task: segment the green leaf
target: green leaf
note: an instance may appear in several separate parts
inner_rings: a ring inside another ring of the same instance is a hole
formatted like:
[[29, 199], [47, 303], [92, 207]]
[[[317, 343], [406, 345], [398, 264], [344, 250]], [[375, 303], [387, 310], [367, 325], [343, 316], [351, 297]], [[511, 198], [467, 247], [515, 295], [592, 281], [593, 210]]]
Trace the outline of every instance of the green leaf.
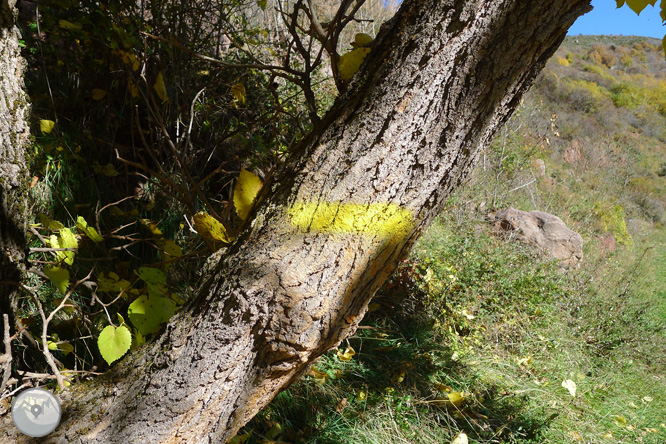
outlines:
[[68, 270], [60, 267], [45, 267], [43, 270], [46, 275], [51, 281], [59, 290], [62, 294], [66, 294], [69, 283], [69, 279], [70, 275]]
[[200, 212], [194, 215], [193, 220], [194, 226], [201, 237], [225, 243], [229, 243], [231, 239], [227, 235], [225, 226], [209, 214], [202, 212]]
[[129, 306], [128, 311], [129, 319], [142, 335], [147, 335], [157, 330], [162, 323], [166, 322], [172, 317], [176, 310], [176, 305], [171, 299], [158, 296], [147, 296], [143, 295], [138, 298]]
[[128, 328], [124, 326], [116, 327], [109, 325], [103, 329], [98, 338], [98, 345], [101, 355], [109, 365], [120, 358], [129, 350], [132, 341], [131, 334]]
[[98, 243], [103, 242], [103, 238], [98, 234], [94, 227], [90, 227], [87, 222], [82, 216], [78, 216], [76, 223], [77, 228], [80, 230], [93, 241]]
[[135, 271], [135, 272], [147, 285], [149, 295], [154, 296], [160, 296], [165, 294], [169, 291], [166, 285], [166, 276], [164, 272], [156, 268], [148, 267], [142, 267]]
[[265, 10], [267, 6], [267, 0], [257, 0], [257, 5], [263, 10], [261, 11], [265, 11]]
[[49, 134], [53, 130], [55, 123], [54, 121], [50, 120], [40, 120], [40, 129], [43, 134]]
[[120, 292], [127, 289], [131, 285], [129, 281], [122, 279], [114, 272], [110, 272], [105, 275], [105, 273], [101, 272], [97, 280], [97, 290], [101, 292]]
[[252, 209], [255, 200], [263, 185], [262, 181], [257, 175], [242, 168], [234, 190], [233, 200], [236, 211], [240, 218], [245, 221], [248, 217]]
[[666, 22], [666, 2], [664, 1], [661, 2], [661, 7], [660, 16], [662, 20], [662, 21]]
[[162, 240], [157, 243], [163, 251], [162, 256], [163, 261], [171, 260], [182, 256], [182, 249], [172, 240]]

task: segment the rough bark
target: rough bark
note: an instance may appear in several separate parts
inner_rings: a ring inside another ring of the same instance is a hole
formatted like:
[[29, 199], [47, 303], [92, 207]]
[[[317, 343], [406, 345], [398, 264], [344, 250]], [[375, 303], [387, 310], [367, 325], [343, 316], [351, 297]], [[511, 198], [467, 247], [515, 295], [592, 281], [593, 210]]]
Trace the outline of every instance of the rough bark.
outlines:
[[[573, 20], [589, 9], [590, 0], [406, 0], [394, 18], [384, 26], [361, 74], [312, 133], [295, 149], [289, 161], [262, 192], [262, 200], [242, 238], [221, 255], [195, 300], [173, 318], [157, 342], [123, 359], [108, 375], [63, 395], [64, 422], [45, 442], [188, 442], [225, 442], [276, 394], [297, 379], [316, 358], [353, 332], [364, 314], [369, 300], [440, 210], [446, 198], [464, 178], [484, 148], [519, 103], [521, 96], [561, 42]], [[385, 205], [386, 212], [399, 208], [402, 226], [390, 235], [358, 219], [336, 230], [294, 222], [294, 209], [304, 204], [337, 205], [344, 216], [346, 203]]]
[[[27, 193], [27, 173], [25, 163], [25, 147], [29, 134], [27, 123], [28, 103], [23, 87], [23, 74], [26, 66], [20, 55], [19, 39], [20, 35], [14, 23], [15, 5], [16, 0], [0, 0], [0, 314], [12, 314], [16, 304], [17, 286], [12, 284], [20, 282], [22, 273], [25, 268], [25, 242], [23, 234], [25, 232]], [[3, 323], [0, 319], [0, 335], [4, 333]], [[0, 368], [0, 383], [2, 380], [2, 368]], [[0, 354], [7, 351], [0, 349]]]

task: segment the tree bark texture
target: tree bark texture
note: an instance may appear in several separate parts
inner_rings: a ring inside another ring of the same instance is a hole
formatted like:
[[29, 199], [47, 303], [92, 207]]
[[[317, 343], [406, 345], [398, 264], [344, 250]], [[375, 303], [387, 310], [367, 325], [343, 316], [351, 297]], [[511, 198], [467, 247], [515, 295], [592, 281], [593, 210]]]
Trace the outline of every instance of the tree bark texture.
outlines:
[[[25, 149], [29, 134], [29, 130], [27, 122], [28, 104], [23, 85], [23, 77], [25, 64], [20, 54], [19, 40], [20, 34], [14, 23], [15, 11], [15, 0], [0, 0], [0, 314], [12, 314], [15, 308], [18, 287], [9, 282], [19, 283], [25, 267], [25, 241], [24, 236], [27, 213], [26, 209], [28, 184], [25, 157]], [[0, 334], [4, 333], [3, 324], [0, 320]]]
[[481, 152], [510, 115], [542, 67], [558, 47], [575, 18], [590, 9], [590, 0], [406, 0], [395, 17], [382, 27], [375, 46], [354, 81], [322, 121], [293, 152], [291, 158], [263, 189], [258, 207], [242, 237], [220, 256], [193, 301], [174, 317], [158, 340], [124, 359], [105, 376], [63, 395], [64, 416], [62, 425], [45, 442], [105, 442], [224, 443], [279, 392], [298, 379], [319, 356], [354, 332], [374, 294], [443, 206], [445, 200], [463, 180]]

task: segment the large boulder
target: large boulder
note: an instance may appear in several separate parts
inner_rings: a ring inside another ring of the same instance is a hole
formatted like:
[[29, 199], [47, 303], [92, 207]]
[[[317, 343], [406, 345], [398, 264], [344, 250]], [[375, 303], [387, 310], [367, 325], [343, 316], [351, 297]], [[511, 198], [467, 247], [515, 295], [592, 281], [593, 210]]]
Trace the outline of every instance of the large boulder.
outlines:
[[559, 217], [547, 213], [538, 211], [526, 212], [511, 208], [489, 214], [489, 221], [500, 231], [514, 235], [522, 242], [535, 246], [552, 257], [561, 260], [563, 265], [575, 266], [583, 259], [583, 239], [578, 233], [569, 229]]

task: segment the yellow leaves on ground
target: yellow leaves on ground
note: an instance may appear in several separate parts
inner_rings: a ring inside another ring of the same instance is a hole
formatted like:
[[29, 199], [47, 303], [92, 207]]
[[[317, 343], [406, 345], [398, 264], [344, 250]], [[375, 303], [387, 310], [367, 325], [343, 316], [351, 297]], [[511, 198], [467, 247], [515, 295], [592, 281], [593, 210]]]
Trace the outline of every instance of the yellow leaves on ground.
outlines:
[[320, 384], [323, 384], [327, 382], [328, 378], [328, 374], [320, 371], [313, 366], [309, 369], [307, 375], [311, 377], [317, 382]]
[[98, 101], [104, 98], [107, 94], [105, 90], [97, 88], [96, 88], [92, 90], [91, 95], [92, 99]]
[[55, 125], [54, 121], [50, 120], [42, 119], [44, 120], [40, 120], [40, 129], [43, 134], [47, 134], [51, 133]]
[[576, 390], [577, 388], [575, 382], [569, 379], [562, 381], [561, 385], [566, 389], [567, 389], [572, 397], [576, 397]]
[[371, 48], [359, 47], [341, 56], [338, 62], [338, 71], [342, 80], [348, 82], [352, 79], [369, 53], [371, 52]]
[[66, 294], [69, 283], [69, 279], [70, 275], [68, 270], [60, 267], [44, 267], [43, 272], [62, 294]]
[[381, 203], [367, 204], [332, 202], [312, 202], [308, 203], [296, 203], [288, 211], [291, 223], [302, 232], [310, 232], [364, 234], [378, 236], [384, 238], [402, 238], [408, 235], [413, 225], [413, 219], [411, 211], [391, 203]]
[[467, 435], [463, 432], [460, 432], [451, 442], [451, 444], [468, 444], [469, 442]]
[[226, 229], [223, 224], [213, 217], [208, 214], [203, 212], [200, 212], [194, 215], [193, 220], [194, 226], [199, 235], [209, 240], [218, 242], [229, 243], [231, 240], [227, 234]]
[[243, 221], [247, 220], [256, 199], [263, 185], [263, 183], [257, 175], [242, 168], [238, 179], [235, 186], [233, 198], [234, 206], [238, 215]]
[[347, 362], [350, 361], [355, 354], [356, 353], [354, 349], [350, 346], [347, 346], [343, 354], [340, 350], [336, 350], [336, 354], [340, 360]]
[[162, 71], [160, 71], [157, 76], [156, 82], [153, 86], [153, 88], [163, 104], [164, 103], [168, 102], [168, 97], [165, 83]]
[[238, 82], [240, 83], [237, 83], [231, 87], [231, 91], [234, 97], [234, 100], [243, 104], [245, 104], [246, 98], [246, 90], [243, 84], [243, 83]]

